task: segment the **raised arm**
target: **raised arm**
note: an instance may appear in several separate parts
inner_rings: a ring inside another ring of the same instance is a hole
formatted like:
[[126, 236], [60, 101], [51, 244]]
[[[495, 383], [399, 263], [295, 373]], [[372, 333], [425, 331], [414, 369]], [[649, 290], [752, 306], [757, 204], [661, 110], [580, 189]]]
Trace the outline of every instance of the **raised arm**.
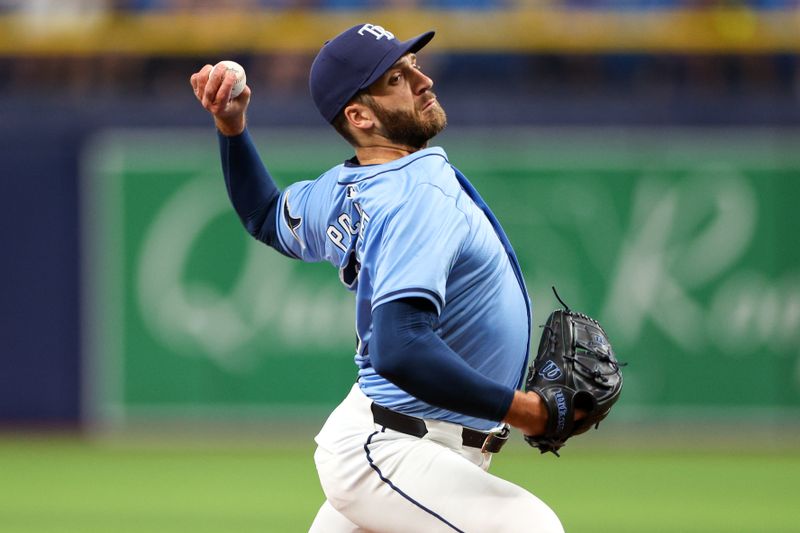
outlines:
[[204, 108], [212, 115], [219, 134], [219, 145], [222, 168], [229, 197], [243, 225], [252, 236], [285, 254], [277, 239], [276, 212], [280, 191], [261, 160], [246, 128], [246, 110], [249, 104], [251, 92], [247, 85], [237, 98], [229, 98], [236, 76], [231, 72], [219, 69], [210, 77], [213, 66], [207, 65], [191, 76], [190, 80], [195, 96]]

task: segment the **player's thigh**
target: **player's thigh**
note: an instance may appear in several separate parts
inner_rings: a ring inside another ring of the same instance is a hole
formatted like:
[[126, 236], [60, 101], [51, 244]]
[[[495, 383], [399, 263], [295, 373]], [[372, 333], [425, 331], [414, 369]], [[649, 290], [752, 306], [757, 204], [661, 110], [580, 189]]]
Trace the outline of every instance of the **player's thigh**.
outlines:
[[[414, 451], [409, 453], [406, 460], [394, 464], [391, 460], [383, 462], [386, 472], [384, 476], [398, 489], [405, 487], [421, 502], [429, 503], [428, 519], [431, 531], [453, 531], [499, 533], [564, 533], [560, 521], [551, 508], [533, 494], [514, 484], [489, 473], [460, 455], [435, 443], [421, 440]], [[378, 453], [375, 458], [376, 465], [382, 462]]]
[[377, 433], [366, 441], [359, 462], [362, 468], [352, 469], [331, 486], [322, 485], [332, 504], [351, 521], [367, 529], [382, 533], [435, 532], [461, 531], [503, 533], [521, 532], [563, 533], [559, 520], [548, 506], [524, 489], [490, 474], [445, 446], [426, 440]]

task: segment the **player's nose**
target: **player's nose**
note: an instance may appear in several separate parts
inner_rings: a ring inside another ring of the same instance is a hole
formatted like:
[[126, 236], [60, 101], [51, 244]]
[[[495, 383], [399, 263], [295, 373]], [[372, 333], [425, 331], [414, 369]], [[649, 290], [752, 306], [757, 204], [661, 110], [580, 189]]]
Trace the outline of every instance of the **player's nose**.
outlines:
[[421, 71], [417, 70], [416, 72], [417, 74], [416, 93], [421, 94], [432, 89], [434, 83], [432, 79], [426, 75]]

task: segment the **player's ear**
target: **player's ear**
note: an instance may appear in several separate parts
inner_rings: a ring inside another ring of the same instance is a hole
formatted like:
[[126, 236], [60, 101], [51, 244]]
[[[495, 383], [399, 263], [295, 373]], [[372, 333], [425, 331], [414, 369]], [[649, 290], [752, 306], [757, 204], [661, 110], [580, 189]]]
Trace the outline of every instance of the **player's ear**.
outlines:
[[354, 130], [366, 131], [375, 126], [375, 116], [371, 109], [367, 106], [358, 102], [353, 102], [345, 107], [343, 111], [346, 120]]

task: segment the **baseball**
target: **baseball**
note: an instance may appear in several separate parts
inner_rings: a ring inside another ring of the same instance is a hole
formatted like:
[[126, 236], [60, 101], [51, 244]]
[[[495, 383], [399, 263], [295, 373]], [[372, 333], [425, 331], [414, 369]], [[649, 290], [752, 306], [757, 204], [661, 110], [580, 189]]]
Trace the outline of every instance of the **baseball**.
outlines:
[[230, 98], [232, 99], [238, 97], [242, 92], [246, 84], [246, 76], [244, 68], [239, 64], [230, 60], [223, 60], [215, 65], [209, 75], [209, 79], [213, 75], [217, 68], [224, 69], [227, 71], [233, 71], [236, 75], [236, 80], [232, 89]]

